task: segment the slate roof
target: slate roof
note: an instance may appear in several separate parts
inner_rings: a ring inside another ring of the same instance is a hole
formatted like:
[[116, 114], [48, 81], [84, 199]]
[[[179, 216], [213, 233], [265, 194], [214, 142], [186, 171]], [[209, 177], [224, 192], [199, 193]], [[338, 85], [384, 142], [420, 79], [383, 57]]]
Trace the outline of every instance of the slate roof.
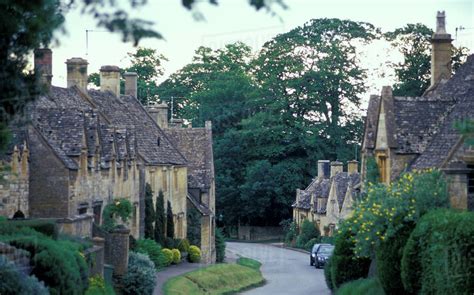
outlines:
[[164, 133], [149, 115], [137, 99], [131, 96], [122, 96], [119, 98], [115, 97], [111, 92], [105, 92], [94, 90], [89, 90], [88, 94], [93, 103], [104, 116], [113, 124], [119, 127], [124, 127], [135, 130], [136, 145], [137, 151], [147, 164], [154, 165], [166, 164], [177, 165], [185, 165], [186, 161], [182, 154], [175, 147]]
[[439, 87], [435, 92], [429, 95], [433, 98], [444, 99], [449, 98], [455, 101], [454, 105], [449, 109], [444, 119], [440, 124], [439, 131], [427, 147], [423, 154], [419, 156], [411, 166], [412, 169], [421, 169], [433, 167], [440, 167], [447, 158], [449, 153], [462, 137], [454, 126], [455, 123], [464, 119], [474, 119], [474, 55], [470, 55], [467, 60], [457, 71], [455, 75], [444, 84]]
[[202, 190], [210, 189], [212, 181], [214, 177], [212, 141], [212, 133], [211, 129], [201, 128], [169, 128], [164, 130], [168, 137], [172, 142], [181, 152], [187, 160], [188, 174], [188, 188], [198, 188]]
[[[133, 96], [122, 96], [118, 98], [110, 92], [103, 92], [95, 90], [89, 90], [86, 94], [75, 87], [70, 88], [52, 87], [49, 94], [41, 96], [28, 107], [28, 111], [34, 115], [40, 112], [49, 112], [49, 109], [71, 109], [80, 110], [87, 114], [96, 114], [99, 124], [87, 125], [89, 121], [85, 121], [89, 157], [95, 153], [96, 136], [99, 135], [101, 154], [101, 163], [103, 167], [108, 167], [113, 155], [118, 161], [126, 159], [133, 159], [139, 154], [144, 160], [146, 164], [153, 165], [169, 164], [174, 165], [185, 165], [187, 161], [148, 114], [141, 104]], [[74, 117], [69, 117], [65, 117], [60, 125], [64, 123], [65, 128], [74, 127], [65, 134], [70, 142], [61, 142], [61, 146], [54, 146], [53, 150], [59, 153], [58, 149], [64, 148], [63, 152], [71, 156], [73, 147], [78, 144], [76, 136], [77, 126], [73, 126]], [[56, 145], [58, 141], [50, 138], [51, 142]], [[79, 149], [76, 154], [81, 154]], [[74, 165], [68, 164], [73, 169]]]

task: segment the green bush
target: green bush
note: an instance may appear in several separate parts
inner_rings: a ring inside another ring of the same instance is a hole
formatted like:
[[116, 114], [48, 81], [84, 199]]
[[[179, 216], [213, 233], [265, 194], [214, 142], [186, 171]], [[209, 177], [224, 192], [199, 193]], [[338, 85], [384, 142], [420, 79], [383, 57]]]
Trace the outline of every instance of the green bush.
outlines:
[[172, 263], [175, 264], [179, 264], [181, 260], [181, 254], [179, 250], [177, 249], [173, 249], [171, 250], [173, 255]]
[[191, 245], [189, 249], [188, 258], [191, 263], [195, 263], [200, 262], [201, 258], [201, 253], [200, 249], [196, 246], [195, 245]]
[[334, 244], [334, 237], [330, 236], [332, 237], [328, 236], [322, 236], [321, 239], [320, 243], [327, 244], [335, 245]]
[[296, 222], [294, 221], [288, 226], [288, 230], [286, 231], [285, 238], [285, 245], [290, 246], [294, 246], [295, 244], [295, 240], [298, 234], [298, 226]]
[[401, 277], [405, 289], [412, 293], [419, 294], [474, 294], [474, 264], [473, 260], [474, 254], [474, 212], [457, 212], [452, 210], [440, 209], [431, 212], [422, 217], [411, 234], [404, 249], [401, 265]]
[[[369, 278], [365, 279], [360, 279], [347, 283], [343, 285], [337, 290], [336, 295], [385, 295], [384, 291], [380, 283], [377, 278]], [[400, 294], [405, 294], [403, 293], [397, 293]]]
[[51, 294], [82, 294], [87, 287], [88, 281], [88, 268], [83, 256], [79, 251], [81, 246], [69, 241], [55, 241], [45, 236], [37, 235], [35, 236], [12, 236], [6, 239], [8, 243], [17, 248], [23, 249], [29, 252], [33, 265], [32, 274], [45, 283]]
[[156, 274], [153, 262], [149, 258], [149, 257], [143, 254], [132, 252], [130, 252], [129, 258], [129, 262], [127, 272], [122, 279], [123, 290], [122, 288], [123, 294], [138, 295], [144, 295], [153, 294], [156, 282]]
[[200, 247], [201, 245], [201, 218], [202, 218], [201, 214], [194, 206], [189, 203], [187, 203], [191, 205], [189, 207], [188, 205], [187, 215], [187, 219], [188, 223], [187, 228], [187, 237], [189, 241], [190, 244], [196, 245]]
[[182, 239], [177, 246], [178, 250], [183, 253], [184, 252], [186, 252], [186, 254], [189, 250], [190, 244], [188, 240], [186, 239]]
[[331, 274], [331, 259], [332, 261], [331, 257], [326, 263], [324, 267], [324, 272], [325, 280], [327, 287], [331, 290], [335, 289], [334, 288], [332, 281], [333, 282]]
[[166, 266], [169, 266], [173, 261], [173, 254], [171, 250], [166, 248], [163, 248], [162, 251], [161, 251], [166, 258]]
[[104, 207], [103, 214], [103, 223], [102, 227], [106, 230], [109, 231], [113, 229], [117, 226], [116, 221], [119, 217], [125, 224], [131, 216], [132, 210], [132, 206], [129, 200], [124, 198], [119, 199], [113, 199], [112, 203], [108, 204]]
[[28, 276], [18, 271], [13, 264], [7, 261], [4, 257], [0, 256], [0, 294], [5, 295], [46, 295], [50, 293], [41, 281], [40, 283], [37, 278], [33, 276]]
[[367, 277], [370, 265], [370, 259], [365, 257], [359, 257], [355, 255], [354, 248], [353, 237], [351, 232], [348, 228], [349, 224], [353, 221], [352, 218], [346, 220], [346, 223], [342, 224], [335, 239], [335, 248], [331, 260], [331, 277], [334, 290], [338, 288], [345, 283], [354, 280]]
[[401, 270], [401, 262], [405, 245], [414, 227], [412, 224], [405, 224], [396, 234], [380, 244], [376, 250], [376, 262], [378, 279], [386, 294], [409, 294], [409, 292], [404, 289], [400, 274]]
[[307, 243], [312, 239], [320, 240], [320, 233], [319, 231], [313, 223], [306, 219], [302, 222], [301, 228], [301, 232], [298, 236], [296, 240], [296, 247], [303, 249], [304, 249]]
[[225, 250], [226, 246], [224, 237], [220, 228], [216, 228], [215, 235], [215, 240], [216, 258], [216, 262], [224, 262], [225, 256]]
[[112, 287], [105, 282], [104, 278], [98, 275], [96, 275], [96, 276], [89, 278], [89, 287], [86, 291], [85, 295], [115, 295], [115, 293]]
[[174, 220], [172, 208], [171, 203], [170, 201], [167, 202], [166, 219], [166, 237], [173, 239], [174, 237]]
[[156, 269], [160, 269], [169, 265], [169, 263], [167, 257], [163, 254], [161, 246], [154, 241], [155, 240], [147, 239], [139, 239], [136, 243], [135, 251], [139, 253], [146, 254], [154, 264]]
[[315, 245], [313, 244], [316, 244], [320, 242], [320, 240], [316, 238], [314, 238], [310, 240], [305, 244], [304, 249], [304, 250], [309, 251], [311, 251], [313, 246]]
[[54, 239], [57, 239], [58, 233], [57, 227], [55, 221], [51, 220], [37, 220], [34, 219], [30, 220], [10, 220], [0, 221], [1, 223], [0, 230], [0, 234], [6, 234], [14, 232], [18, 229], [23, 228], [30, 228]]

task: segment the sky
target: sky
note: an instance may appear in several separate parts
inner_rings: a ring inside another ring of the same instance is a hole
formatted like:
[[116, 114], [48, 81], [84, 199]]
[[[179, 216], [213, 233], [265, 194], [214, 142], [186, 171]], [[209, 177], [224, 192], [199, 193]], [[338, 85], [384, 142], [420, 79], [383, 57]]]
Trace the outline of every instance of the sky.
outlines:
[[[166, 77], [191, 62], [194, 51], [201, 45], [216, 49], [232, 42], [242, 41], [249, 45], [256, 51], [267, 41], [277, 34], [286, 32], [314, 18], [337, 18], [368, 22], [386, 32], [410, 23], [422, 23], [435, 30], [436, 14], [438, 10], [445, 10], [447, 31], [455, 38], [454, 44], [469, 47], [470, 53], [474, 53], [474, 0], [331, 0], [283, 0], [289, 8], [285, 9], [273, 5], [273, 14], [263, 9], [257, 11], [248, 4], [248, 0], [220, 0], [218, 6], [210, 5], [207, 0], [201, 0], [191, 12], [183, 7], [180, 0], [148, 0], [147, 6], [131, 11], [132, 15], [154, 22], [154, 28], [164, 36], [165, 40], [147, 39], [140, 42], [139, 46], [154, 48], [170, 60], [164, 64]], [[53, 46], [53, 85], [66, 87], [66, 59], [73, 57], [87, 58], [89, 64], [88, 73], [97, 72], [102, 65], [116, 65], [120, 67], [129, 67], [127, 53], [135, 50], [132, 43], [123, 43], [119, 34], [107, 32], [103, 29], [95, 27], [95, 20], [91, 17], [80, 13], [79, 8], [66, 13], [65, 33], [57, 33], [58, 44]], [[197, 12], [204, 16], [205, 20], [198, 21], [193, 15]], [[117, 0], [123, 7], [127, 7], [128, 0]], [[88, 42], [86, 42], [86, 30], [91, 30], [88, 35]], [[462, 30], [455, 31], [460, 27], [466, 28]]]

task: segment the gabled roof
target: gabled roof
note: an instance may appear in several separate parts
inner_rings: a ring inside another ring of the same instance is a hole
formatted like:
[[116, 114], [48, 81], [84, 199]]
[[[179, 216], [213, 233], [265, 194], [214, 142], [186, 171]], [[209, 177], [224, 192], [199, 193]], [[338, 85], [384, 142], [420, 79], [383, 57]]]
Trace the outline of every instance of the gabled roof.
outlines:
[[138, 100], [131, 96], [122, 96], [119, 98], [115, 97], [111, 92], [105, 92], [94, 90], [89, 90], [88, 94], [94, 104], [103, 115], [113, 124], [120, 127], [126, 127], [135, 130], [135, 135], [137, 143], [137, 151], [147, 164], [154, 165], [166, 164], [177, 165], [185, 165], [186, 161], [182, 154], [178, 151], [165, 134], [148, 114]]
[[212, 181], [214, 177], [213, 151], [212, 148], [212, 130], [207, 128], [169, 128], [164, 130], [168, 137], [181, 152], [187, 160], [188, 180], [188, 188], [210, 189]]
[[365, 132], [364, 137], [363, 148], [371, 149], [375, 149], [376, 135], [378, 123], [378, 118], [380, 107], [380, 96], [373, 95], [370, 97], [365, 124]]
[[445, 99], [453, 99], [455, 102], [445, 116], [445, 119], [440, 123], [439, 131], [427, 147], [423, 154], [419, 156], [411, 166], [412, 169], [421, 169], [433, 167], [440, 167], [447, 158], [450, 152], [461, 138], [461, 136], [455, 127], [455, 123], [465, 119], [474, 119], [474, 55], [470, 55], [465, 63], [459, 68], [454, 76], [444, 84], [439, 87], [434, 93], [430, 94], [432, 98]]

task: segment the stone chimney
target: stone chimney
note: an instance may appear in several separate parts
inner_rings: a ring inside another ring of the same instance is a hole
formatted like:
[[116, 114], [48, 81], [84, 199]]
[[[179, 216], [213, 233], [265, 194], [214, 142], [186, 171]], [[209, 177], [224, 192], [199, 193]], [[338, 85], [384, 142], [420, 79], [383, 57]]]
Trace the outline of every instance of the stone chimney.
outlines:
[[337, 174], [343, 172], [343, 163], [338, 161], [334, 161], [329, 165], [331, 165], [330, 172], [330, 177], [334, 177]]
[[129, 95], [134, 97], [137, 98], [137, 73], [133, 72], [127, 72], [123, 74], [125, 81], [125, 95]]
[[106, 66], [102, 66], [100, 69], [100, 90], [104, 92], [106, 91], [110, 91], [117, 97], [121, 96], [120, 95], [120, 71], [119, 67], [115, 66], [107, 65]]
[[157, 123], [160, 128], [164, 129], [168, 128], [168, 106], [165, 102], [161, 104], [155, 104], [147, 106], [146, 108], [148, 112], [156, 123]]
[[318, 160], [318, 178], [329, 178], [330, 170], [330, 161], [328, 160]]
[[41, 84], [46, 86], [49, 89], [51, 85], [53, 75], [52, 74], [52, 51], [48, 48], [43, 48], [41, 49], [36, 49], [34, 52], [34, 65], [35, 73], [40, 76], [40, 80]]
[[348, 172], [349, 174], [353, 174], [358, 172], [358, 161], [354, 160], [350, 161], [348, 161]]
[[184, 122], [183, 119], [173, 118], [170, 121], [170, 127], [173, 128], [180, 128], [182, 127]]
[[431, 86], [433, 86], [437, 83], [442, 79], [449, 79], [452, 73], [451, 64], [452, 46], [451, 41], [452, 43], [451, 35], [446, 32], [445, 21], [445, 11], [438, 11], [437, 16], [437, 20], [436, 31], [433, 35], [431, 39], [432, 48], [431, 59]]
[[88, 63], [85, 59], [74, 57], [66, 61], [67, 69], [67, 86], [68, 88], [76, 86], [84, 91], [88, 90], [87, 89], [88, 80], [87, 67]]

